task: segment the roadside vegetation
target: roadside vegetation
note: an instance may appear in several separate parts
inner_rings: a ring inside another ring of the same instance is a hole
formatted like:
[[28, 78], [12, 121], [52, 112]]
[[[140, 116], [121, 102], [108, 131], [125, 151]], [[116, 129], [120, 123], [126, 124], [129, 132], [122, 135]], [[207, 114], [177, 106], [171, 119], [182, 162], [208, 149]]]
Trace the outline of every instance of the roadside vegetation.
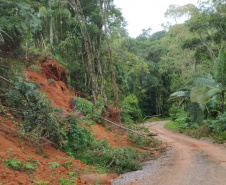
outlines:
[[[36, 153], [44, 157], [48, 157], [42, 150], [47, 144], [87, 164], [96, 166], [99, 171], [108, 172], [124, 173], [139, 169], [148, 152], [144, 152], [128, 147], [111, 147], [107, 140], [97, 140], [92, 132], [86, 128], [98, 123], [104, 126], [103, 117], [118, 123], [122, 127], [132, 130], [134, 132], [122, 132], [129, 140], [131, 145], [140, 149], [151, 150], [162, 150], [160, 142], [149, 136], [151, 134], [147, 128], [143, 127], [138, 123], [173, 119], [171, 123], [166, 124], [166, 128], [196, 137], [213, 137], [215, 142], [222, 143], [226, 142], [226, 114], [225, 110], [226, 76], [226, 5], [223, 0], [199, 1], [199, 5], [170, 6], [164, 15], [175, 20], [184, 16], [188, 19], [182, 24], [164, 25], [164, 30], [154, 33], [144, 29], [138, 37], [132, 38], [127, 34], [126, 25], [121, 10], [117, 8], [112, 0], [51, 0], [47, 1], [39, 0], [30, 1], [20, 0], [0, 0], [0, 116], [9, 119], [14, 125], [5, 125], [0, 121], [1, 130], [11, 134], [23, 141], [28, 141], [37, 148]], [[20, 161], [16, 158], [7, 158], [2, 160], [5, 166], [15, 169], [32, 171], [34, 164]], [[61, 184], [70, 184], [72, 179], [61, 179]], [[52, 169], [59, 168], [55, 162], [50, 164]], [[149, 119], [143, 120], [144, 116], [155, 116]], [[37, 74], [41, 75], [42, 82], [38, 81]], [[38, 184], [46, 184], [41, 180]], [[57, 95], [56, 101], [51, 100]]]
[[225, 120], [226, 116], [225, 112], [224, 114], [219, 113], [219, 115], [215, 118], [211, 118], [203, 120], [200, 124], [194, 122], [190, 122], [189, 117], [189, 112], [181, 111], [183, 110], [178, 109], [178, 112], [176, 117], [175, 118], [175, 114], [171, 116], [174, 118], [173, 121], [170, 122], [165, 125], [165, 128], [170, 129], [168, 130], [176, 131], [180, 133], [184, 133], [187, 135], [197, 138], [203, 138], [201, 137], [208, 138], [212, 138], [214, 142], [221, 143], [221, 144], [225, 142], [226, 140], [226, 133], [225, 129], [226, 119]]

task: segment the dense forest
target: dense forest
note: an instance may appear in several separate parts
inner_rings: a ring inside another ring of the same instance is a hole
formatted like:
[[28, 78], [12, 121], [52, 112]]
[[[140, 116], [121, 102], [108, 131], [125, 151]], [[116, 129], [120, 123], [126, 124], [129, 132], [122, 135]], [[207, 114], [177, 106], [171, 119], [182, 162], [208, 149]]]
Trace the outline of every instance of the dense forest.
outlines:
[[[92, 115], [92, 119], [98, 122], [99, 108], [108, 107], [120, 110], [121, 122], [127, 125], [141, 122], [145, 116], [157, 115], [161, 117], [172, 117], [175, 125], [179, 131], [200, 137], [205, 135], [214, 137], [219, 142], [226, 141], [226, 115], [225, 108], [226, 74], [226, 6], [225, 0], [200, 1], [197, 7], [191, 4], [181, 6], [171, 5], [164, 15], [175, 20], [185, 16], [187, 20], [182, 24], [168, 25], [161, 31], [151, 34], [149, 29], [145, 30], [136, 38], [131, 38], [126, 29], [127, 24], [120, 9], [116, 7], [113, 0], [4, 0], [0, 0], [0, 98], [2, 105], [13, 108], [13, 114], [25, 122], [20, 132], [29, 132], [39, 124], [43, 124], [43, 119], [47, 122], [40, 132], [42, 136], [54, 132], [48, 139], [60, 145], [60, 140], [65, 137], [65, 133], [60, 129], [63, 124], [51, 113], [56, 111], [43, 97], [41, 93], [34, 91], [39, 84], [28, 83], [24, 78], [23, 69], [31, 67], [38, 71], [37, 57], [48, 57], [56, 59], [67, 70], [67, 86], [75, 91], [76, 95], [80, 97], [76, 99], [78, 108], [84, 98], [94, 103], [91, 108], [87, 105], [87, 109], [94, 109], [96, 114]], [[62, 145], [63, 150], [73, 153], [72, 148], [76, 147], [73, 138], [78, 130], [83, 130], [77, 125], [71, 132], [66, 145]], [[23, 109], [27, 111], [18, 113], [15, 109]], [[85, 153], [76, 153], [77, 157], [82, 157]], [[34, 111], [31, 115], [28, 111]], [[85, 138], [82, 142], [89, 140]], [[74, 119], [69, 122], [76, 122]]]

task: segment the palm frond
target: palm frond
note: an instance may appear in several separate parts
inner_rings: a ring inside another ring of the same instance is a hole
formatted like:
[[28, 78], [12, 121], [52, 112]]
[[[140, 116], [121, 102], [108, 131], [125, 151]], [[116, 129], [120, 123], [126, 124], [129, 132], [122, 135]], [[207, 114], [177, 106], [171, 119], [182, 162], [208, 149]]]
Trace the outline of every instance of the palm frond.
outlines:
[[215, 68], [215, 70], [213, 71], [215, 71], [214, 75], [216, 80], [223, 85], [226, 85], [226, 53], [224, 52], [220, 52], [220, 54], [219, 54]]
[[190, 83], [193, 86], [199, 86], [197, 87], [201, 86], [216, 87], [217, 87], [218, 83], [214, 80], [211, 74], [197, 74], [195, 75], [191, 78]]
[[170, 95], [170, 97], [168, 101], [180, 101], [189, 100], [190, 96], [190, 91], [178, 91], [174, 92], [174, 93]]
[[217, 94], [221, 92], [221, 89], [219, 88], [204, 86], [199, 86], [201, 87], [196, 87], [192, 88], [191, 93], [191, 101], [194, 102], [200, 103], [202, 104], [206, 104], [210, 99], [212, 97]]

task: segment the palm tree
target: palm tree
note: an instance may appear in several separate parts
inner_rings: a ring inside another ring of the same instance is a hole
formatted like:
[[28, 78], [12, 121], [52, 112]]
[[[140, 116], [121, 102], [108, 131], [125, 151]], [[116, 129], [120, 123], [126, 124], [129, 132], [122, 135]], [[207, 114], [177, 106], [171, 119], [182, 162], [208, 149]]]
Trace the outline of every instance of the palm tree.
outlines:
[[213, 76], [211, 74], [199, 75], [194, 76], [191, 81], [191, 87], [192, 85], [191, 91], [190, 98], [192, 102], [195, 102], [200, 103], [204, 105], [214, 96], [216, 96], [220, 95], [221, 97], [221, 113], [225, 112], [224, 111], [224, 101], [226, 89], [226, 53], [221, 51], [218, 57], [217, 62], [215, 66]]
[[190, 86], [182, 88], [170, 95], [169, 101], [179, 101], [179, 105], [180, 105], [186, 102], [190, 102], [198, 103], [200, 109], [203, 111], [207, 108], [206, 104], [215, 96], [221, 96], [221, 113], [225, 112], [224, 111], [224, 103], [226, 88], [226, 53], [224, 52], [220, 52], [216, 63], [214, 69], [213, 75], [209, 74], [197, 74], [193, 76], [190, 82]]
[[191, 88], [189, 87], [185, 87], [181, 88], [175, 92], [171, 94], [169, 100], [167, 101], [174, 101], [179, 102], [179, 106], [185, 103], [185, 102], [189, 102], [190, 100], [190, 94]]

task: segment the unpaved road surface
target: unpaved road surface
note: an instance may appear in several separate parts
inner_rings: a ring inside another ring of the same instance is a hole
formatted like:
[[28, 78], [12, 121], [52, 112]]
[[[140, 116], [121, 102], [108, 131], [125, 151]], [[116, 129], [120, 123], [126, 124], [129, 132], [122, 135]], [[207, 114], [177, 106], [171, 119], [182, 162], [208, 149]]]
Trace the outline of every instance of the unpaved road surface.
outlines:
[[226, 185], [226, 149], [225, 145], [220, 145], [212, 144], [211, 142], [195, 139], [178, 133], [174, 133], [163, 128], [166, 121], [158, 122], [146, 123], [145, 126], [149, 128], [153, 132], [155, 130], [158, 134], [157, 138], [167, 144], [167, 146], [172, 150], [168, 150], [167, 153], [156, 160], [150, 161], [144, 164], [143, 170], [129, 173], [121, 176], [112, 183], [114, 185], [132, 185], [130, 184], [139, 185]]

